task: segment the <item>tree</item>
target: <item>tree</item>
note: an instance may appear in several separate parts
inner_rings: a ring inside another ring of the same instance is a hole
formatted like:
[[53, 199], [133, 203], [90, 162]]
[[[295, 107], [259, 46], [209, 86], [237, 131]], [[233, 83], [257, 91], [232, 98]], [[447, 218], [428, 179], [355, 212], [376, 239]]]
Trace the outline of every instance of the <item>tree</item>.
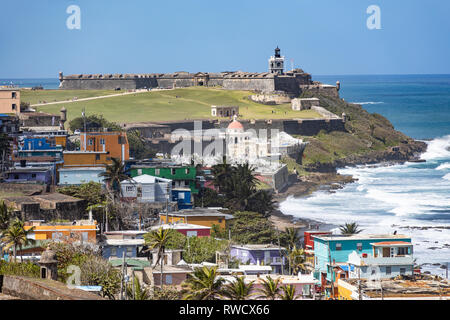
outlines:
[[127, 138], [129, 143], [130, 153], [131, 156], [136, 159], [145, 159], [152, 158], [155, 156], [156, 152], [148, 145], [146, 143], [139, 130], [133, 130], [127, 132]]
[[306, 259], [304, 250], [301, 248], [297, 248], [294, 244], [294, 246], [289, 252], [287, 256], [289, 264], [290, 274], [297, 274], [302, 270], [306, 270], [305, 263]]
[[339, 228], [342, 234], [345, 235], [349, 235], [358, 234], [364, 230], [360, 229], [359, 230], [359, 225], [355, 222], [351, 222], [353, 223], [345, 223], [345, 224], [340, 226]]
[[245, 283], [245, 276], [238, 277], [240, 276], [235, 276], [233, 281], [231, 281], [227, 284], [225, 286], [223, 290], [223, 296], [224, 296], [232, 300], [247, 300], [251, 296], [255, 294], [252, 293], [254, 286], [254, 281], [248, 282], [250, 283]]
[[224, 192], [224, 194], [227, 190], [227, 182], [230, 177], [231, 177], [232, 171], [232, 166], [226, 162], [226, 156], [223, 156], [223, 159], [221, 164], [214, 165], [211, 170], [214, 176], [213, 182], [216, 187], [218, 187], [219, 191], [220, 192]]
[[261, 294], [257, 297], [261, 299], [275, 300], [278, 296], [280, 292], [280, 279], [278, 278], [274, 280], [272, 277], [268, 276], [267, 277], [266, 279], [262, 279], [262, 287], [257, 291]]
[[225, 281], [224, 279], [218, 277], [217, 270], [218, 266], [208, 267], [205, 266], [200, 268], [195, 268], [193, 273], [188, 277], [184, 284], [184, 286], [187, 291], [183, 298], [185, 300], [215, 300], [219, 298], [223, 295], [223, 285]]
[[125, 173], [124, 164], [117, 158], [112, 158], [112, 164], [106, 167], [106, 171], [99, 174], [99, 177], [103, 177], [109, 191], [112, 196], [113, 202], [121, 195], [121, 181], [130, 179]]
[[173, 232], [178, 232], [171, 229], [163, 229], [162, 227], [154, 231], [148, 233], [144, 235], [145, 243], [152, 249], [158, 249], [157, 258], [158, 256], [155, 266], [160, 262], [160, 284], [161, 290], [163, 287], [163, 275], [164, 255], [166, 246]]
[[295, 292], [295, 287], [292, 285], [283, 285], [281, 288], [281, 292], [279, 295], [279, 297], [283, 300], [296, 300], [298, 299], [300, 295], [296, 295]]
[[11, 156], [11, 148], [12, 138], [8, 135], [4, 133], [0, 133], [0, 173], [2, 173], [7, 166], [9, 159], [10, 154]]
[[13, 250], [14, 263], [16, 261], [17, 253], [17, 247], [22, 248], [21, 247], [35, 241], [31, 239], [27, 239], [27, 234], [33, 231], [34, 227], [27, 231], [25, 231], [23, 222], [17, 218], [11, 225], [10, 223], [9, 227], [2, 233], [2, 242], [5, 243], [3, 250], [9, 250], [11, 247]]
[[288, 245], [289, 249], [291, 249], [295, 246], [300, 242], [300, 238], [297, 231], [299, 229], [292, 227], [290, 227], [285, 229]]
[[0, 204], [0, 232], [2, 232], [8, 228], [11, 217], [10, 209], [8, 207], [4, 201], [1, 201]]
[[[25, 225], [23, 221], [22, 220], [16, 219], [13, 223], [23, 234], [24, 235], [23, 239], [18, 245], [20, 250], [21, 250], [23, 246], [31, 245], [35, 244], [36, 241], [33, 239], [28, 238], [28, 235], [34, 232], [35, 227], [31, 227], [30, 229], [26, 230], [25, 229]], [[23, 258], [21, 253], [21, 262], [23, 262]]]
[[127, 285], [126, 292], [128, 298], [132, 300], [149, 300], [150, 298], [150, 293], [148, 289], [141, 286], [139, 279], [136, 276], [134, 279], [134, 287], [133, 289], [133, 284]]
[[77, 130], [84, 131], [84, 120], [86, 123], [86, 130], [93, 130], [97, 131], [103, 128], [105, 128], [111, 131], [122, 131], [122, 128], [117, 123], [107, 121], [102, 115], [97, 115], [90, 115], [83, 119], [83, 117], [79, 117], [75, 118], [69, 122], [69, 128], [73, 131]]
[[234, 212], [234, 218], [230, 222], [231, 237], [234, 242], [245, 244], [257, 244], [278, 243], [279, 237], [281, 243], [285, 243], [285, 234], [283, 233], [279, 234], [276, 230], [271, 222], [261, 214], [254, 212], [244, 211], [242, 212]]

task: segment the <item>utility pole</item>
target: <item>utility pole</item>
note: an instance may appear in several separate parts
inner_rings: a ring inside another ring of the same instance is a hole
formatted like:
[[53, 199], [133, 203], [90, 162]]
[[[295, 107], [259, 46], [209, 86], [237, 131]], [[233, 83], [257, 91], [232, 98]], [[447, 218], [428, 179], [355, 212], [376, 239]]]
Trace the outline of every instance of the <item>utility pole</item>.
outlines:
[[165, 221], [167, 225], [169, 222], [168, 218], [169, 206], [169, 196], [170, 186], [168, 181], [167, 184], [167, 188], [166, 193], [167, 191], [166, 198], [166, 221]]
[[123, 294], [124, 284], [123, 286], [124, 280], [124, 275], [125, 277], [124, 273], [125, 257], [125, 251], [123, 251], [122, 264], [122, 274], [121, 279], [120, 296], [120, 300], [123, 300]]

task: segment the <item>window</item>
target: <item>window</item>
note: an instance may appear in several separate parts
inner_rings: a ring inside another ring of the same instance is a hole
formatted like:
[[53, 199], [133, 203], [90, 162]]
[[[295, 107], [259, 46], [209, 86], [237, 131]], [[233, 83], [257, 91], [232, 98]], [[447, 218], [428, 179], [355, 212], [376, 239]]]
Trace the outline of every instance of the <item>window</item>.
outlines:
[[133, 247], [127, 247], [126, 250], [126, 256], [128, 257], [132, 257], [133, 255]]
[[172, 275], [167, 275], [166, 274], [165, 279], [166, 284], [170, 284], [168, 285], [172, 284]]
[[95, 158], [97, 159], [95, 160], [100, 160], [100, 155], [98, 154], [96, 154]]
[[14, 179], [17, 179], [15, 180], [19, 179], [19, 175], [15, 174], [14, 177]]
[[171, 169], [171, 174], [174, 175], [176, 174], [176, 169], [174, 168]]
[[358, 251], [362, 251], [362, 243], [357, 243], [357, 249]]
[[142, 169], [138, 169], [137, 171], [138, 175], [142, 175]]
[[185, 194], [183, 192], [179, 192], [178, 195], [178, 199], [185, 199]]
[[16, 110], [17, 109], [17, 105], [16, 104], [12, 104], [12, 110]]
[[190, 171], [189, 168], [186, 168], [185, 170], [185, 174], [189, 174]]
[[12, 99], [16, 99], [17, 95], [17, 93], [16, 92], [12, 92]]
[[160, 175], [160, 169], [158, 168], [159, 169], [155, 169], [155, 175]]
[[386, 275], [390, 275], [392, 271], [390, 266], [387, 266], [386, 269]]
[[402, 256], [407, 254], [407, 248], [405, 247], [399, 247], [398, 250], [398, 255]]
[[91, 146], [94, 144], [94, 139], [88, 139], [88, 145]]
[[101, 145], [105, 145], [105, 140], [106, 139], [102, 138], [101, 137], [100, 142]]
[[111, 250], [111, 256], [116, 257], [117, 257], [117, 248], [116, 247], [112, 247]]
[[342, 250], [342, 244], [340, 243], [336, 243], [336, 251], [338, 251]]
[[197, 231], [194, 231], [190, 230], [192, 231], [187, 231], [186, 236], [189, 237], [195, 236], [195, 238], [198, 234]]
[[400, 274], [403, 275], [406, 273], [406, 268], [400, 268]]
[[36, 178], [36, 174], [32, 174], [31, 176], [32, 178]]

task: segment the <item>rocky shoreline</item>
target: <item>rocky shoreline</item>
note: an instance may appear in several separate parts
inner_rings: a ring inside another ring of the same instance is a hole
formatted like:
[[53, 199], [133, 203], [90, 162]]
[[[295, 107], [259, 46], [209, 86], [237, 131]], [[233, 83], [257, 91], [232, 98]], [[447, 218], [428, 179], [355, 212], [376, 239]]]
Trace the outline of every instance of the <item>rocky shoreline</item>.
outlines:
[[337, 169], [350, 166], [365, 165], [386, 165], [386, 166], [404, 163], [408, 161], [417, 161], [421, 154], [425, 152], [427, 148], [427, 144], [423, 142], [413, 140], [411, 141], [406, 141], [396, 148], [382, 151], [375, 151], [365, 155], [356, 155], [339, 160], [332, 163], [319, 164], [305, 168], [308, 174], [295, 177], [287, 188], [274, 196], [275, 208], [269, 218], [277, 229], [284, 230], [288, 227], [300, 228], [300, 230], [313, 229], [328, 230], [337, 227], [337, 226], [283, 214], [279, 209], [279, 204], [291, 196], [297, 198], [306, 197], [319, 190], [326, 190], [330, 192], [343, 188], [346, 184], [354, 182], [358, 180], [349, 175], [342, 175], [337, 173]]

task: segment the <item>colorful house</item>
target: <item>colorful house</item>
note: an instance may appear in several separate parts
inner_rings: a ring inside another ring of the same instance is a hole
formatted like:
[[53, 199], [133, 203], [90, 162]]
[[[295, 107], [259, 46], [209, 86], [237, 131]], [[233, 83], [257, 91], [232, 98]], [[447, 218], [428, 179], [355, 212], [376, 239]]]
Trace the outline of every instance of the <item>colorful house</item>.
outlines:
[[[160, 213], [159, 216], [161, 223], [168, 223], [172, 224], [181, 223], [185, 223], [204, 226], [211, 227], [215, 225], [219, 226], [224, 231], [226, 227], [226, 221], [232, 219], [233, 215], [225, 214], [216, 209], [208, 208], [195, 208], [191, 209], [182, 210], [175, 212], [164, 213]], [[166, 214], [168, 218], [166, 222], [166, 220]]]
[[137, 258], [145, 244], [145, 239], [106, 239], [102, 246], [102, 256], [106, 259], [122, 258], [124, 253], [126, 258]]
[[103, 178], [98, 175], [106, 171], [105, 167], [84, 167], [80, 168], [72, 167], [66, 167], [58, 169], [59, 175], [59, 186], [70, 185], [79, 185], [91, 182], [94, 182], [104, 184]]
[[24, 228], [25, 230], [29, 230], [34, 227], [34, 230], [29, 234], [28, 238], [35, 240], [53, 240], [65, 242], [78, 242], [76, 241], [84, 242], [97, 243], [96, 237], [98, 229], [97, 221], [82, 220], [72, 222], [53, 224], [46, 224], [39, 221], [35, 221], [27, 222]]
[[48, 185], [52, 184], [53, 180], [53, 167], [15, 167], [5, 172], [4, 171], [5, 177], [5, 182], [10, 183], [35, 183]]
[[57, 160], [62, 160], [63, 156], [63, 150], [62, 146], [56, 144], [56, 140], [54, 138], [44, 137], [26, 136], [19, 139], [18, 146], [17, 157], [29, 158], [34, 157], [51, 157]]
[[80, 150], [84, 151], [95, 152], [108, 152], [108, 158], [117, 158], [124, 162], [129, 159], [129, 146], [126, 132], [82, 132], [80, 136]]
[[153, 176], [145, 174], [137, 176], [128, 180], [121, 181], [122, 196], [122, 200], [127, 201], [135, 201], [143, 203], [147, 203], [162, 202], [171, 201], [171, 196], [172, 182], [171, 180]]
[[181, 188], [189, 188], [192, 194], [198, 194], [198, 189], [196, 185], [196, 170], [195, 166], [185, 166], [168, 164], [163, 162], [161, 163], [157, 162], [149, 165], [132, 165], [130, 171], [131, 177], [135, 177], [144, 174], [163, 178], [172, 180], [172, 189]]
[[349, 275], [349, 278], [373, 279], [386, 279], [393, 278], [400, 275], [402, 276], [407, 275], [411, 276], [414, 274], [413, 243], [403, 241], [383, 241], [385, 242], [371, 243], [373, 249], [371, 254], [361, 253], [354, 251], [349, 255], [348, 263], [351, 268]]
[[64, 157], [64, 168], [73, 167], [104, 167], [112, 162], [112, 161], [107, 152], [99, 151], [100, 152], [90, 151], [64, 151], [63, 155]]
[[359, 254], [365, 254], [370, 255], [373, 251], [373, 244], [376, 243], [390, 241], [399, 241], [411, 243], [411, 238], [405, 235], [397, 235], [381, 234], [383, 235], [369, 234], [341, 235], [330, 234], [332, 235], [322, 235], [314, 236], [314, 256], [315, 276], [322, 281], [322, 285], [331, 281], [335, 282], [336, 280], [333, 270], [333, 267], [338, 264], [347, 264], [350, 254], [355, 251]]
[[265, 244], [249, 244], [245, 245], [232, 245], [230, 248], [230, 253], [231, 257], [236, 259], [244, 264], [259, 265], [263, 264], [272, 267], [272, 273], [277, 274], [281, 274], [287, 264], [284, 254], [287, 250], [285, 248], [269, 244], [265, 245]]
[[191, 196], [191, 190], [188, 188], [174, 188], [176, 189], [172, 189], [172, 201], [178, 202], [177, 203], [178, 209], [182, 210], [183, 209], [192, 209], [193, 206]]

